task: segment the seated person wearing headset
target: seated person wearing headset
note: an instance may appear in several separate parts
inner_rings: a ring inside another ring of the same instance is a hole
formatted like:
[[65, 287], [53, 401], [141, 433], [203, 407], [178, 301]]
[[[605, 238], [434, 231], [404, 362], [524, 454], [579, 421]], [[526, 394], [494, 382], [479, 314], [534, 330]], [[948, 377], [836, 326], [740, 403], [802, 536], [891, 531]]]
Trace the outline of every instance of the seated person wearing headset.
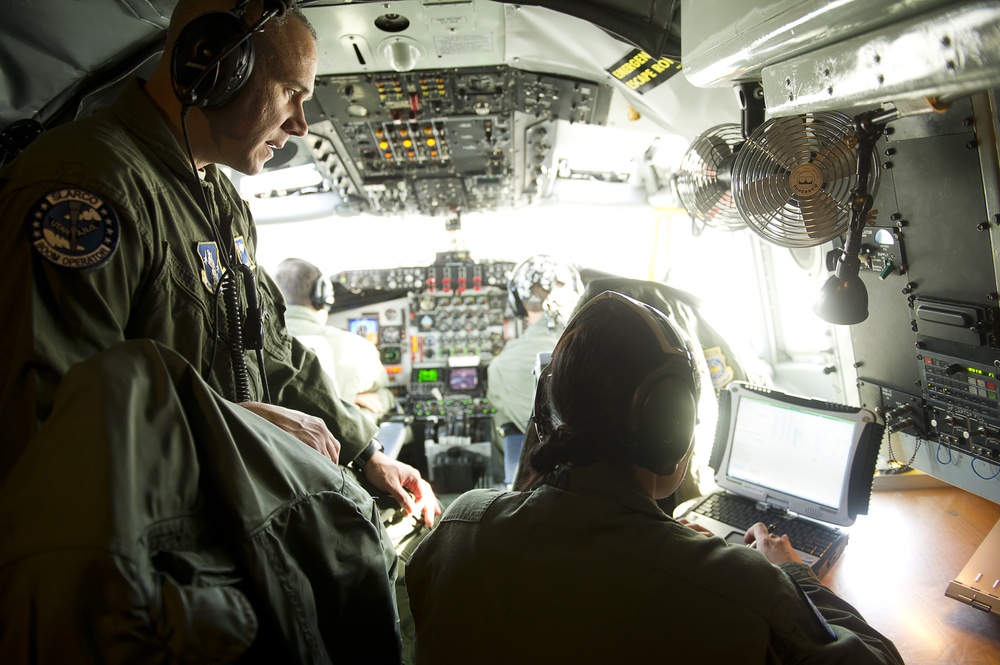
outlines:
[[288, 332], [316, 352], [322, 366], [334, 381], [339, 398], [361, 407], [362, 412], [374, 423], [395, 406], [395, 399], [388, 387], [388, 376], [379, 356], [378, 348], [365, 338], [342, 329], [327, 325], [328, 309], [334, 302], [334, 292], [331, 284], [318, 267], [302, 259], [290, 258], [280, 262], [274, 276], [287, 305], [285, 319]]
[[547, 255], [533, 255], [514, 268], [508, 283], [508, 299], [513, 315], [524, 320], [527, 326], [521, 335], [507, 342], [499, 354], [490, 363], [487, 369], [487, 399], [497, 411], [494, 421], [498, 425], [512, 423], [522, 434], [530, 416], [534, 381], [532, 371], [539, 352], [551, 352], [560, 336], [582, 290], [582, 281], [575, 267]]
[[[901, 663], [895, 647], [819, 581], [798, 558], [787, 538], [769, 534], [764, 524], [754, 524], [744, 537], [750, 547], [733, 545], [674, 519], [657, 508], [656, 500], [671, 494], [684, 476], [692, 448], [700, 386], [687, 341], [662, 312], [610, 290], [585, 305], [569, 323], [539, 384], [533, 420], [541, 441], [528, 460], [539, 477], [529, 491], [474, 490], [458, 497], [414, 554], [407, 571], [406, 582], [416, 625], [416, 663], [633, 663], [668, 654], [671, 662], [704, 663], [825, 662], [829, 663]], [[478, 601], [469, 609], [470, 591]]]

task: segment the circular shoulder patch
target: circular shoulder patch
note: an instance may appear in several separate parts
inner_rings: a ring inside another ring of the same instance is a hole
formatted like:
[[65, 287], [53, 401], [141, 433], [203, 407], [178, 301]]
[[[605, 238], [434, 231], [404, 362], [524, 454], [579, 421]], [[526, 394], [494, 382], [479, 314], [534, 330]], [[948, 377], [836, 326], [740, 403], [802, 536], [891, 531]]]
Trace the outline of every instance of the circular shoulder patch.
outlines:
[[31, 208], [27, 222], [31, 241], [37, 251], [45, 258], [54, 264], [62, 267], [80, 269], [99, 266], [111, 257], [117, 247], [119, 235], [119, 222], [111, 206], [101, 197], [86, 190], [68, 188], [50, 191]]

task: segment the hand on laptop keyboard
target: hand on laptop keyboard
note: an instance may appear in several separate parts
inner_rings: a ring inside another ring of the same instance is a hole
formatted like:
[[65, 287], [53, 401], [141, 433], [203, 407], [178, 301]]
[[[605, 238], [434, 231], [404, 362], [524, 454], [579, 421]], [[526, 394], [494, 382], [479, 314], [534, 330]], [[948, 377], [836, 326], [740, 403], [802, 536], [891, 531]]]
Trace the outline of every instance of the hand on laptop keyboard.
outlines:
[[778, 535], [771, 533], [769, 528], [761, 522], [757, 522], [750, 527], [744, 536], [744, 540], [748, 546], [758, 550], [773, 564], [778, 564], [791, 561], [802, 562], [801, 558], [794, 550], [792, 544], [787, 535]]

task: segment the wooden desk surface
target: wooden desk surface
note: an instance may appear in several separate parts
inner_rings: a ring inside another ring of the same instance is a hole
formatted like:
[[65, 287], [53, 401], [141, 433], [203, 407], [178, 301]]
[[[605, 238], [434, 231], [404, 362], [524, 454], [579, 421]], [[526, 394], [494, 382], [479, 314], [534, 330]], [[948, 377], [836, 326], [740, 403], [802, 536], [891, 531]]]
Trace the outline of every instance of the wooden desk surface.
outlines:
[[989, 615], [944, 595], [949, 582], [959, 573], [1000, 517], [1000, 505], [956, 488], [937, 488], [873, 492], [868, 515], [860, 516], [850, 531], [849, 543], [841, 557], [823, 581], [835, 592], [853, 605], [872, 626], [894, 642], [907, 665], [1000, 665], [1000, 617]]

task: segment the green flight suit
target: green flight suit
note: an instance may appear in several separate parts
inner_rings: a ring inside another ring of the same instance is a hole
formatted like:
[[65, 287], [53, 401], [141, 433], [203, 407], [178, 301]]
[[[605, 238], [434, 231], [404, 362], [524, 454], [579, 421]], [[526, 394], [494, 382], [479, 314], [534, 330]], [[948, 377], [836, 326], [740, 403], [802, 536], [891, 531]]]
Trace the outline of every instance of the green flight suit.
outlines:
[[45, 665], [192, 663], [362, 663], [398, 665], [402, 657], [393, 586], [397, 561], [374, 500], [339, 467], [305, 445], [289, 445], [288, 434], [216, 394], [178, 354], [149, 340], [121, 342], [72, 367], [59, 385], [53, 410], [0, 490], [0, 662]]
[[[295, 628], [340, 615], [350, 635], [380, 634], [377, 662], [399, 662], [398, 623], [394, 602], [395, 553], [384, 548], [384, 526], [371, 523], [369, 497], [351, 478], [296, 439], [242, 408], [229, 405], [238, 395], [229, 356], [227, 320], [211, 289], [219, 275], [219, 253], [237, 247], [240, 262], [254, 270], [263, 312], [263, 369], [273, 403], [321, 417], [341, 443], [341, 464], [352, 461], [377, 431], [356, 408], [335, 398], [317, 357], [285, 332], [280, 292], [264, 271], [254, 266], [256, 233], [249, 210], [225, 175], [210, 165], [200, 180], [139, 81], [128, 85], [111, 107], [43, 134], [0, 173], [0, 261], [6, 278], [0, 293], [4, 322], [0, 335], [0, 511], [4, 530], [0, 578], [15, 580], [0, 601], [0, 625], [11, 625], [32, 607], [76, 607], [91, 600], [84, 591], [58, 582], [89, 579], [88, 568], [64, 570], [59, 558], [40, 557], [66, 536], [50, 518], [61, 504], [90, 517], [81, 522], [83, 534], [93, 530], [94, 543], [129, 562], [121, 572], [127, 582], [171, 566], [150, 549], [147, 558], [119, 548], [183, 515], [157, 509], [137, 522], [119, 511], [135, 502], [173, 502], [172, 492], [189, 499], [197, 486], [198, 529], [211, 536], [208, 545], [184, 532], [177, 542], [200, 565], [184, 565], [198, 589], [241, 580], [255, 612], [287, 644], [274, 652], [322, 654], [327, 636]], [[74, 368], [134, 341], [149, 340], [170, 351], [171, 377], [186, 374], [203, 399], [184, 402], [180, 413], [169, 407], [171, 390], [132, 369], [127, 352], [119, 374], [107, 367], [72, 399], [92, 401], [65, 405], [57, 425], [48, 428], [64, 378]], [[269, 554], [249, 557], [235, 544], [261, 535], [251, 527], [220, 543], [219, 513], [248, 518], [269, 507], [290, 515], [322, 510], [326, 489], [342, 498], [335, 518], [300, 522], [294, 529], [275, 528]], [[57, 457], [68, 451], [92, 451], [69, 470], [85, 475], [84, 491], [35, 492], [49, 477], [70, 478]], [[370, 603], [345, 603], [338, 594], [360, 576], [375, 579], [365, 593]], [[261, 402], [265, 393], [254, 353], [245, 354], [250, 398]], [[196, 437], [198, 456], [163, 455], [163, 445], [180, 437]], [[25, 636], [40, 643], [58, 636], [59, 620], [45, 621], [46, 631]], [[221, 495], [205, 492], [209, 468], [219, 469]], [[295, 483], [307, 485], [303, 495], [318, 497], [314, 509], [296, 503]], [[287, 602], [275, 602], [291, 571], [298, 570]], [[339, 651], [331, 643], [331, 655], [358, 652], [356, 642]], [[86, 616], [74, 615], [85, 627], [64, 628], [86, 636]], [[123, 617], [136, 618], [128, 603], [117, 603]], [[284, 480], [268, 483], [267, 462]], [[112, 582], [102, 587], [110, 593], [129, 588]], [[45, 570], [60, 570], [60, 578], [47, 581]], [[173, 591], [163, 608], [176, 608]], [[67, 543], [86, 549], [87, 539]], [[96, 639], [100, 649], [116, 642]], [[326, 662], [321, 656], [294, 661]]]
[[[0, 450], [0, 483], [31, 435], [48, 414], [59, 379], [72, 365], [124, 339], [150, 338], [178, 352], [222, 395], [233, 400], [236, 394], [229, 358], [226, 318], [201, 276], [208, 272], [198, 243], [243, 243], [245, 261], [253, 262], [256, 237], [251, 215], [230, 181], [214, 166], [206, 167], [204, 181], [195, 176], [184, 152], [139, 83], [129, 84], [113, 105], [77, 122], [46, 132], [0, 173], [0, 264], [8, 277], [0, 295], [0, 307], [6, 321], [0, 336], [0, 428], [5, 434]], [[288, 335], [283, 324], [283, 300], [269, 276], [257, 268], [257, 286], [265, 314], [263, 356], [272, 403], [321, 417], [342, 445], [341, 463], [347, 464], [368, 444], [377, 429], [355, 408], [333, 397], [317, 357]], [[261, 380], [253, 353], [246, 353], [251, 398], [262, 402]], [[54, 219], [50, 210], [75, 206], [82, 211], [77, 221]], [[212, 211], [208, 217], [200, 189], [204, 191]], [[220, 334], [213, 364], [214, 331]]]
[[407, 570], [406, 582], [416, 627], [416, 665], [593, 663], [800, 663], [901, 664], [896, 647], [860, 617], [856, 610], [820, 583], [808, 566], [796, 562], [774, 566], [758, 551], [698, 533], [665, 514], [628, 473], [608, 464], [598, 463], [566, 471], [555, 481], [528, 492], [473, 490], [456, 499], [414, 553]]
[[512, 422], [523, 434], [532, 411], [535, 390], [533, 372], [538, 353], [553, 351], [565, 326], [559, 325], [549, 329], [547, 318], [543, 318], [527, 327], [520, 336], [507, 342], [498, 356], [491, 361], [487, 369], [488, 377], [487, 397], [491, 406], [497, 410], [493, 420], [497, 426]]

